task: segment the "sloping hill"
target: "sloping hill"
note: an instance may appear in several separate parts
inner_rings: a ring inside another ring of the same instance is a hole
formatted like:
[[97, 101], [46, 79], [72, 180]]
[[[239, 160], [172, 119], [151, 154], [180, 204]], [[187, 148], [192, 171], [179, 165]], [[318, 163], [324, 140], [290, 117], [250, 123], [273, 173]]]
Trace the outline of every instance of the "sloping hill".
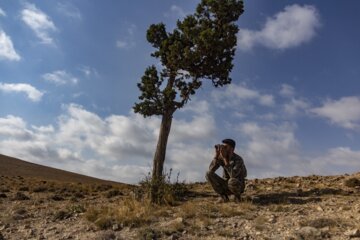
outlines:
[[62, 170], [44, 166], [42, 165], [32, 163], [15, 158], [3, 155], [0, 154], [0, 176], [7, 176], [12, 177], [19, 176], [27, 178], [35, 178], [47, 180], [51, 180], [63, 182], [77, 182], [84, 183], [113, 184], [117, 184], [116, 182], [108, 181], [95, 178]]

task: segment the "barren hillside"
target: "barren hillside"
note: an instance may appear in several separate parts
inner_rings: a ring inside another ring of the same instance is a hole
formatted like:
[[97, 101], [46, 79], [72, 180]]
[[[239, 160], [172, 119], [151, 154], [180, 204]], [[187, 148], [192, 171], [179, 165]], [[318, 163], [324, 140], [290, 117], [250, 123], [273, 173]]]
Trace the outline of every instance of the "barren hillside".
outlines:
[[0, 161], [0, 239], [169, 239], [287, 239], [353, 239], [360, 238], [360, 173], [351, 175], [331, 176], [281, 177], [269, 179], [252, 179], [247, 182], [246, 191], [242, 197], [242, 202], [216, 203], [217, 197], [206, 183], [180, 184], [181, 189], [179, 198], [167, 197], [167, 204], [160, 206], [151, 205], [140, 187], [112, 183], [67, 172], [28, 163], [18, 160], [1, 156]]
[[21, 160], [0, 154], [0, 176], [4, 176], [13, 177], [20, 176], [30, 178], [36, 178], [50, 180], [65, 182], [70, 182], [77, 183], [75, 182], [86, 183], [114, 183], [116, 182], [107, 181], [87, 176], [66, 171], [36, 164]]

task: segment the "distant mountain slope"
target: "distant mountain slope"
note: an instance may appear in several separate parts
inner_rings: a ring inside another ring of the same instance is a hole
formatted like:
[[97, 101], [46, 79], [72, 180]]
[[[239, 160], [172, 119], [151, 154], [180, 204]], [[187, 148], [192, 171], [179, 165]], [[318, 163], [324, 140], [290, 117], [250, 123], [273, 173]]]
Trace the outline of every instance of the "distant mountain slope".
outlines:
[[41, 165], [28, 162], [11, 157], [0, 154], [0, 176], [17, 176], [37, 178], [47, 180], [52, 180], [64, 182], [71, 182], [92, 183], [107, 184], [105, 183], [114, 184], [120, 184], [115, 182], [103, 180], [87, 176], [70, 172]]

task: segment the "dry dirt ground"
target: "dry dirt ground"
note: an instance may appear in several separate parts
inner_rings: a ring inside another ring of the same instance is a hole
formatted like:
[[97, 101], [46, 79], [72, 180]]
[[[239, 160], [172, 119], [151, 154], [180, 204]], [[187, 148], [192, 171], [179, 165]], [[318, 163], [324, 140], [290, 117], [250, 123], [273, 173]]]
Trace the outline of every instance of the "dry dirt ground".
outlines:
[[307, 239], [360, 239], [360, 173], [351, 175], [335, 176], [280, 177], [271, 179], [254, 179], [247, 182], [246, 191], [242, 197], [242, 202], [216, 203], [217, 197], [206, 183], [187, 184], [188, 190], [181, 200], [169, 200], [169, 204], [164, 206], [152, 206], [135, 186], [97, 182], [87, 183], [76, 182], [68, 183], [59, 181], [19, 176], [0, 176], [0, 239], [178, 239]]

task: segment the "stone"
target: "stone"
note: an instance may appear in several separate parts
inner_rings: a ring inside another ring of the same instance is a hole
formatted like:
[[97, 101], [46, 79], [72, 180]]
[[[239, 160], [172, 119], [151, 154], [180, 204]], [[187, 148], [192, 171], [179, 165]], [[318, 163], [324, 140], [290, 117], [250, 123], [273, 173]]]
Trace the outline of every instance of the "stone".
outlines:
[[316, 239], [320, 237], [321, 237], [321, 231], [313, 227], [307, 226], [300, 228], [296, 233], [296, 235], [304, 239]]
[[117, 231], [121, 230], [121, 228], [119, 224], [113, 224], [112, 229], [113, 231]]
[[349, 229], [346, 233], [345, 231], [345, 235], [350, 237], [351, 238], [356, 238], [360, 237], [360, 229], [354, 229], [350, 230]]
[[176, 234], [172, 234], [169, 238], [169, 240], [178, 240], [180, 238], [179, 235]]
[[315, 209], [318, 211], [324, 212], [323, 211], [325, 210], [320, 206], [319, 206]]

